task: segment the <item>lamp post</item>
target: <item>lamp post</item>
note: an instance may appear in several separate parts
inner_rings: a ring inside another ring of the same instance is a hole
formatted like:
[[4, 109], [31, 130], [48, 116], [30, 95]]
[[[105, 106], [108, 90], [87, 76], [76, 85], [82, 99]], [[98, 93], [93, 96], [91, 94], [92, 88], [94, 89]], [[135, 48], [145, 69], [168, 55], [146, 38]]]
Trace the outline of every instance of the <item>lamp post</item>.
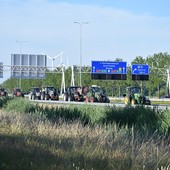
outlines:
[[82, 66], [82, 27], [84, 24], [88, 24], [90, 22], [74, 22], [74, 23], [79, 25], [80, 27], [80, 63], [79, 76], [80, 76], [79, 79], [79, 85], [82, 86], [82, 70], [81, 72]]
[[[22, 43], [26, 43], [28, 41], [20, 41], [18, 40], [15, 42], [19, 43], [20, 47], [20, 65], [21, 67], [22, 56]], [[21, 75], [20, 74], [20, 76], [19, 83], [19, 88], [21, 88]], [[20, 73], [21, 74], [21, 69], [20, 67]]]

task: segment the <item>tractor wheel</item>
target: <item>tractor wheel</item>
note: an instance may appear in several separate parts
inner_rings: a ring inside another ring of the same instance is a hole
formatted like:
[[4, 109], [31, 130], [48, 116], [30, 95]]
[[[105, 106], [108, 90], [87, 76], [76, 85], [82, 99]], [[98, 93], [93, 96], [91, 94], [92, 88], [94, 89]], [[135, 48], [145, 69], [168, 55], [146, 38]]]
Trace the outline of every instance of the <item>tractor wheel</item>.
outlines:
[[45, 95], [45, 100], [49, 100], [49, 96], [47, 95]]
[[44, 95], [41, 95], [41, 98], [39, 99], [44, 100]]
[[124, 104], [128, 104], [129, 102], [128, 97], [126, 95], [124, 98]]
[[35, 95], [32, 95], [31, 98], [33, 100], [35, 100]]
[[29, 96], [29, 100], [31, 100], [31, 95], [29, 94], [28, 98]]
[[64, 95], [64, 101], [68, 101], [68, 96], [66, 95]]
[[132, 99], [131, 101], [131, 105], [135, 105], [136, 104], [136, 100]]
[[90, 97], [90, 101], [91, 103], [95, 102], [95, 98], [94, 97]]
[[70, 102], [71, 101], [71, 97], [69, 95], [68, 97], [68, 101]]
[[105, 95], [102, 99], [103, 104], [104, 103], [108, 103], [107, 102]]
[[68, 101], [73, 101], [74, 100], [73, 97], [69, 96], [68, 97]]

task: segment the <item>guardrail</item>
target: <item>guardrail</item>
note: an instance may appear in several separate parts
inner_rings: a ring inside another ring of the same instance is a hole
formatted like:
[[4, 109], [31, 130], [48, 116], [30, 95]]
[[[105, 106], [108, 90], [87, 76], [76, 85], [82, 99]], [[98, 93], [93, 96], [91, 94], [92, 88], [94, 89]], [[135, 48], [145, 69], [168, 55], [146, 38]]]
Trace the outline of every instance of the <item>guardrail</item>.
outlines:
[[[152, 101], [159, 102], [170, 102], [170, 98], [148, 98]], [[123, 102], [124, 101], [124, 97], [109, 97], [110, 101], [119, 101]], [[59, 96], [60, 100], [63, 100], [63, 95], [61, 95]], [[12, 94], [7, 94], [10, 96], [12, 96]], [[28, 95], [25, 95], [25, 97], [28, 97]]]
[[[152, 101], [165, 102], [170, 102], [170, 98], [148, 98]], [[120, 101], [118, 100], [122, 101], [125, 99], [122, 97], [109, 97], [110, 100], [115, 100]]]

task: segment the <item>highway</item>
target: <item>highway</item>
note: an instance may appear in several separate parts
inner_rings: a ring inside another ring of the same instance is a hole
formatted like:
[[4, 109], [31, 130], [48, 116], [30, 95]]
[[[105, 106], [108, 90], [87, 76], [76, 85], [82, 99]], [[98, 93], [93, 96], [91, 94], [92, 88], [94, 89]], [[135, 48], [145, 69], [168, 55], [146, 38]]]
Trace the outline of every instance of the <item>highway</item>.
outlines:
[[[72, 102], [67, 101], [63, 101], [59, 100], [60, 101], [48, 100], [31, 100], [37, 103], [47, 104], [54, 105], [66, 106], [67, 105], [89, 105], [102, 106], [117, 107], [123, 107], [121, 108], [128, 106], [122, 103], [122, 102], [106, 103], [94, 103], [80, 102], [70, 101]], [[168, 104], [155, 104], [153, 105], [147, 105], [144, 107], [149, 107], [155, 109], [159, 109], [157, 110], [163, 109], [163, 110], [165, 109], [170, 110], [170, 105]], [[138, 105], [135, 105], [131, 107], [135, 107]]]

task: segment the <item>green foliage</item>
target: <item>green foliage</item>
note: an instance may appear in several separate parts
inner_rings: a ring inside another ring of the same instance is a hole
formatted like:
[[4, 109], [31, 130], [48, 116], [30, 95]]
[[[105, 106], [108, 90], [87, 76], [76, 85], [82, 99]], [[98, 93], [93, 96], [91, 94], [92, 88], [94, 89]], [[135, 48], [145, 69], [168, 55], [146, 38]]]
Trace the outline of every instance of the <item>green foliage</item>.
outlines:
[[5, 106], [10, 99], [11, 101], [11, 98], [7, 97], [0, 97], [0, 109], [4, 107], [5, 107]]
[[39, 107], [37, 108], [37, 112], [41, 113], [41, 115], [43, 115], [50, 120], [54, 122], [58, 121], [58, 120], [62, 119], [66, 121], [72, 121], [79, 120], [84, 123], [87, 124], [89, 121], [89, 119], [87, 115], [82, 113], [81, 111], [82, 110], [77, 107], [69, 106], [71, 107], [51, 107], [45, 106], [47, 107]]
[[8, 101], [4, 109], [9, 112], [13, 112], [24, 113], [22, 114], [27, 113], [32, 113], [36, 111], [36, 109], [38, 106], [30, 102], [29, 100], [21, 98], [14, 98], [16, 99], [12, 99]]
[[141, 56], [137, 56], [132, 62], [134, 64], [146, 64], [146, 60]]
[[32, 115], [42, 116], [53, 122], [57, 122], [62, 119], [63, 120], [70, 122], [77, 120], [81, 121], [84, 125], [89, 124], [89, 125], [100, 124], [117, 124], [120, 128], [125, 127], [132, 128], [133, 126], [136, 130], [140, 130], [142, 132], [146, 130], [146, 129], [151, 132], [157, 131], [161, 133], [169, 133], [170, 124], [170, 120], [169, 111], [157, 111], [157, 110], [142, 106], [130, 107], [130, 106], [123, 108], [109, 107], [105, 107], [89, 105], [74, 106], [72, 105], [66, 107], [58, 106], [41, 106], [30, 101], [26, 99], [20, 98], [16, 98], [18, 99], [9, 100], [6, 105], [5, 108], [6, 111], [23, 113], [34, 114]]
[[155, 110], [148, 107], [141, 106], [131, 107], [128, 106], [124, 108], [117, 108], [115, 107], [111, 108], [104, 113], [106, 114], [104, 117], [103, 122], [107, 123], [114, 123], [114, 122], [120, 126], [121, 127], [126, 127], [126, 126], [130, 128], [133, 127], [138, 130], [144, 131], [146, 130], [153, 131], [153, 132], [158, 130], [161, 131], [163, 130], [161, 125], [166, 119], [164, 113], [165, 112], [158, 112]]
[[168, 169], [170, 163], [169, 154], [169, 139], [158, 135], [154, 133], [149, 135], [147, 129], [142, 137], [140, 132], [133, 133], [133, 128], [128, 129], [122, 128], [117, 130], [117, 126], [105, 125], [107, 126], [95, 125], [92, 127], [88, 125], [84, 127], [79, 121], [71, 122], [61, 121], [55, 124], [48, 120], [40, 117], [35, 119], [33, 115], [14, 113], [0, 112], [0, 120], [0, 169], [35, 170], [33, 169], [40, 170], [57, 170], [55, 169], [63, 170], [72, 169], [70, 170], [81, 169], [88, 170], [92, 169], [97, 170], [118, 170], [127, 169], [131, 170], [142, 169]]
[[12, 98], [3, 105], [5, 112], [0, 111], [0, 169], [66, 169], [120, 169], [143, 169], [144, 165], [146, 170], [151, 167], [159, 168], [163, 166], [167, 167], [170, 163], [168, 149], [169, 149], [170, 119], [170, 111], [167, 110], [163, 111], [142, 107], [128, 107], [124, 108], [108, 107], [90, 105], [68, 106], [50, 106], [38, 105], [26, 99], [20, 98]]

